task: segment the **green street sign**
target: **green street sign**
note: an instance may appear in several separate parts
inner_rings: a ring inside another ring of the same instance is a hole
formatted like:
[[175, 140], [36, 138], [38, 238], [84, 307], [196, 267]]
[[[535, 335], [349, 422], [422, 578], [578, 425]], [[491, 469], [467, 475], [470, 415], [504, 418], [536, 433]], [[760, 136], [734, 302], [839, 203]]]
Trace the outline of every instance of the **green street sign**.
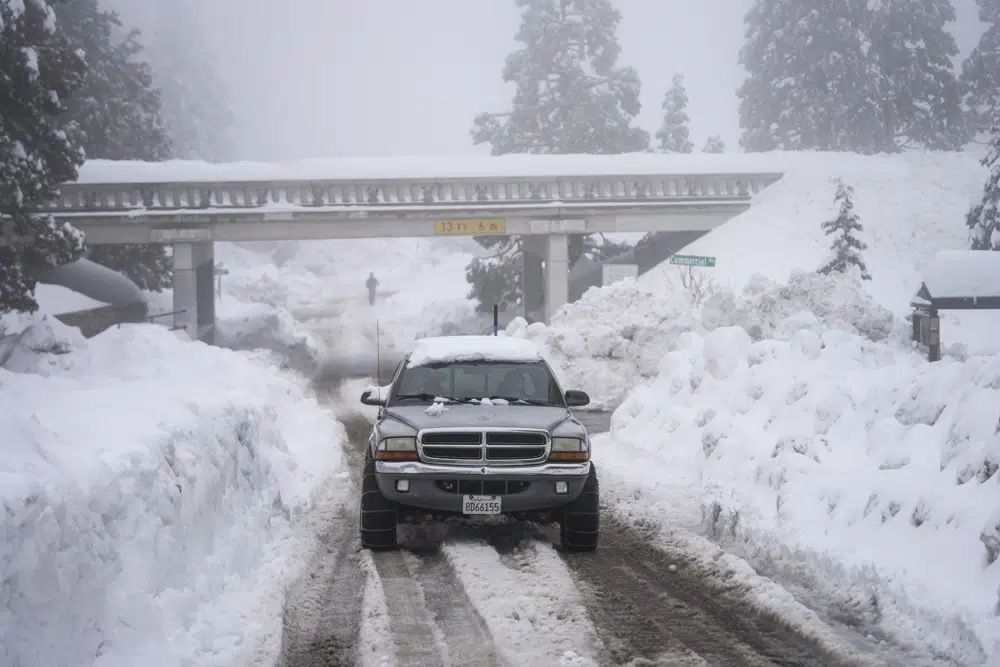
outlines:
[[716, 257], [680, 255], [674, 255], [670, 257], [670, 264], [674, 265], [704, 267], [716, 267]]

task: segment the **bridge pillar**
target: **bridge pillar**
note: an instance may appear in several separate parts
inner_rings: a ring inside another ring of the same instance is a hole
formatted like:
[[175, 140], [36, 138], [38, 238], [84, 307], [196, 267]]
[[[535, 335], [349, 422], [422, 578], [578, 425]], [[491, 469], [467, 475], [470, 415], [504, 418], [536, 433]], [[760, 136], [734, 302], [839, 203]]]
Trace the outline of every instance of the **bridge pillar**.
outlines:
[[522, 237], [522, 295], [523, 315], [529, 322], [540, 321], [544, 318], [545, 279], [544, 262], [547, 250], [545, 237], [538, 235], [527, 235]]
[[545, 262], [545, 321], [550, 324], [557, 310], [568, 302], [569, 253], [568, 248], [568, 234], [550, 234], [544, 238], [547, 242]]
[[183, 328], [192, 340], [200, 340], [210, 343], [214, 342], [215, 313], [214, 272], [214, 249], [212, 241], [197, 241], [195, 242], [174, 242], [173, 247], [173, 296], [174, 324], [175, 328]]

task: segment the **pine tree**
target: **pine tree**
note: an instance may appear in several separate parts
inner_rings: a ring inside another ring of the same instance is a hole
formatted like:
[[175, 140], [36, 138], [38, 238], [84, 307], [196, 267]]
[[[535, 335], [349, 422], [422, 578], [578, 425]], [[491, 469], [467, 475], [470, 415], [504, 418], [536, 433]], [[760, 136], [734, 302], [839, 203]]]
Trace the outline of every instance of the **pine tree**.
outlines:
[[964, 143], [966, 136], [959, 101], [959, 88], [951, 67], [951, 58], [957, 51], [954, 40], [943, 28], [955, 15], [949, 0], [757, 0], [747, 16], [747, 41], [740, 56], [750, 75], [739, 91], [743, 146], [749, 150], [800, 149], [842, 150], [866, 153], [894, 151], [904, 146], [956, 149]]
[[[87, 71], [81, 87], [67, 101], [68, 116], [80, 126], [83, 145], [89, 159], [136, 160], [158, 161], [171, 157], [171, 144], [162, 120], [159, 91], [152, 86], [152, 77], [149, 65], [140, 59], [142, 52], [138, 31], [128, 31], [120, 40], [121, 24], [116, 13], [101, 10], [96, 0], [74, 0], [55, 7], [59, 30], [70, 44], [87, 54]], [[89, 249], [89, 259], [124, 273], [144, 289], [159, 290], [170, 286], [172, 277], [171, 263], [163, 245], [130, 244], [114, 246], [94, 246]]]
[[970, 229], [971, 243], [973, 249], [980, 250], [1000, 250], [1000, 119], [992, 130], [991, 149], [983, 161], [984, 165], [990, 169], [990, 175], [984, 187], [983, 200], [971, 210], [967, 217], [967, 224]]
[[631, 124], [640, 110], [640, 84], [637, 72], [631, 68], [615, 66], [620, 50], [615, 31], [621, 17], [608, 0], [515, 0], [523, 10], [521, 27], [516, 39], [524, 45], [508, 57], [503, 73], [504, 81], [516, 85], [512, 111], [502, 114], [483, 113], [476, 117], [473, 132], [475, 143], [490, 143], [494, 155], [511, 153], [610, 154], [640, 151], [649, 147], [649, 135]]
[[688, 126], [689, 118], [687, 111], [688, 99], [684, 83], [683, 75], [674, 75], [672, 86], [666, 94], [662, 107], [664, 114], [663, 124], [655, 136], [659, 141], [659, 150], [666, 153], [691, 153], [693, 149]]
[[844, 273], [853, 265], [859, 269], [864, 280], [872, 280], [859, 253], [868, 247], [854, 236], [855, 232], [862, 232], [863, 228], [854, 209], [854, 189], [839, 181], [834, 203], [840, 205], [837, 217], [821, 224], [826, 235], [836, 235], [831, 246], [834, 255], [830, 261], [819, 270], [822, 274], [828, 274], [834, 271]]
[[[489, 143], [493, 155], [513, 153], [584, 154], [614, 154], [647, 150], [650, 135], [632, 124], [640, 109], [640, 81], [635, 69], [615, 66], [621, 49], [615, 33], [621, 17], [608, 0], [515, 0], [522, 11], [522, 23], [516, 39], [523, 45], [507, 58], [502, 79], [516, 85], [511, 111], [504, 113], [481, 113], [475, 119], [472, 134], [476, 144]], [[467, 270], [467, 277], [473, 288], [470, 297], [477, 299], [484, 313], [495, 303], [508, 307], [521, 301], [520, 275], [522, 263], [522, 243], [519, 237], [495, 237], [479, 241], [494, 252], [490, 260], [476, 259]], [[571, 239], [570, 260], [574, 263], [586, 250], [582, 239]], [[588, 252], [599, 257], [603, 246], [592, 244]]]
[[519, 238], [496, 236], [494, 237], [476, 237], [480, 244], [494, 252], [490, 256], [473, 259], [466, 269], [466, 277], [471, 286], [469, 297], [475, 300], [477, 312], [484, 313], [492, 312], [493, 305], [497, 305], [502, 310], [516, 306], [521, 301], [521, 257], [522, 247]]
[[880, 143], [879, 107], [872, 99], [865, 45], [858, 27], [859, 0], [756, 0], [746, 18], [746, 43], [741, 51], [740, 62], [748, 69], [749, 77], [740, 89], [741, 145], [751, 151], [819, 149], [824, 150], [851, 150], [867, 153], [874, 152]]
[[101, 10], [96, 0], [75, 0], [55, 6], [59, 30], [74, 47], [82, 49], [87, 56], [87, 72], [81, 87], [67, 101], [68, 114], [79, 124], [88, 159], [135, 160], [159, 161], [172, 157], [171, 145], [162, 120], [160, 94], [153, 86], [150, 66], [140, 58], [143, 54], [138, 31], [128, 31], [120, 40], [116, 35], [122, 32], [121, 23], [116, 13]]
[[702, 152], [705, 153], [724, 153], [726, 150], [726, 146], [724, 140], [718, 135], [713, 135], [708, 138]]
[[979, 9], [979, 19], [988, 25], [976, 48], [963, 64], [962, 79], [965, 106], [970, 110], [974, 132], [988, 132], [993, 124], [1000, 117], [1000, 0], [977, 0]]
[[954, 21], [957, 16], [950, 0], [876, 0], [866, 5], [872, 14], [869, 34], [871, 59], [877, 64], [875, 86], [882, 104], [885, 145], [882, 150], [892, 151], [904, 146], [918, 146], [931, 149], [957, 150], [968, 140], [967, 127], [961, 105], [960, 85], [953, 69], [953, 57], [959, 53], [954, 37], [945, 29], [946, 23]]
[[57, 32], [54, 12], [45, 0], [0, 0], [0, 217], [0, 311], [38, 309], [33, 293], [36, 282], [31, 269], [62, 264], [78, 258], [83, 249], [83, 236], [69, 224], [57, 224], [51, 216], [31, 215], [30, 210], [51, 199], [61, 183], [75, 179], [84, 155], [76, 140], [77, 127], [66, 119], [64, 101], [81, 83], [85, 66], [82, 54], [71, 48]]

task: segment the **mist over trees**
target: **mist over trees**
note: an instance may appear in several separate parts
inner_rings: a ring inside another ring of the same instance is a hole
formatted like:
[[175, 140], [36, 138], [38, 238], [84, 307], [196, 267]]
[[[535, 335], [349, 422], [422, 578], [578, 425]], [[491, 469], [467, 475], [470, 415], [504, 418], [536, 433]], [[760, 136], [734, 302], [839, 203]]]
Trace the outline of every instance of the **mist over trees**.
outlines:
[[[640, 82], [636, 70], [616, 65], [621, 50], [616, 33], [621, 16], [609, 0], [515, 0], [522, 13], [522, 22], [516, 40], [522, 45], [508, 57], [502, 75], [504, 81], [516, 85], [511, 111], [499, 113], [484, 112], [476, 116], [472, 133], [475, 144], [489, 143], [492, 154], [523, 153], [569, 154], [573, 153], [614, 154], [647, 150], [650, 140], [649, 133], [633, 124], [640, 109]], [[511, 236], [478, 239], [494, 254], [473, 261], [466, 273], [472, 288], [472, 295], [484, 312], [496, 304], [504, 308], [521, 302], [522, 239]], [[598, 257], [605, 246], [574, 239], [570, 249], [571, 264], [586, 252]]]
[[83, 239], [79, 231], [67, 224], [57, 225], [51, 216], [33, 215], [29, 211], [53, 197], [60, 183], [75, 179], [84, 154], [78, 142], [79, 126], [68, 117], [65, 100], [83, 83], [85, 68], [83, 55], [58, 31], [54, 12], [45, 0], [27, 0], [13, 4], [3, 0], [0, 4], [0, 170], [0, 213], [7, 217], [0, 232], [0, 312], [10, 310], [33, 311], [38, 308], [33, 294], [36, 282], [32, 275], [32, 268], [60, 265], [78, 258], [83, 250]]
[[225, 161], [231, 157], [233, 141], [231, 133], [233, 115], [229, 106], [226, 85], [216, 71], [214, 60], [205, 47], [204, 28], [196, 20], [199, 4], [190, 0], [101, 0], [101, 4], [117, 11], [125, 25], [139, 30], [145, 47], [144, 58], [150, 65], [153, 86], [160, 91], [161, 106], [160, 114], [172, 145], [172, 155], [177, 158]]
[[868, 153], [896, 151], [906, 147], [959, 149], [968, 138], [960, 102], [960, 89], [950, 61], [958, 49], [944, 25], [955, 17], [950, 0], [811, 0], [797, 3], [780, 0], [757, 0], [746, 17], [746, 41], [740, 57], [750, 76], [739, 91], [743, 147], [750, 151], [818, 149]]
[[976, 48], [963, 63], [962, 74], [962, 82], [965, 104], [969, 109], [973, 132], [988, 132], [1000, 114], [1000, 0], [977, 0], [980, 21], [988, 25]]

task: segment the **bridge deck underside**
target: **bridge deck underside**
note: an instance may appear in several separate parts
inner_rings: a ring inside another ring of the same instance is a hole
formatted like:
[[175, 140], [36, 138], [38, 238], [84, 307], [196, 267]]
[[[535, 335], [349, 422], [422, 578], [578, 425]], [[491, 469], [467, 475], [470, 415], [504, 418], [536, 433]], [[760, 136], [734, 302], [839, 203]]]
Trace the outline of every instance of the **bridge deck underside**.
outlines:
[[694, 201], [603, 202], [599, 205], [483, 206], [425, 207], [414, 208], [392, 207], [353, 209], [325, 207], [278, 210], [242, 209], [175, 210], [104, 212], [59, 212], [54, 217], [70, 222], [85, 232], [91, 245], [132, 243], [171, 242], [179, 240], [232, 241], [398, 237], [420, 237], [440, 235], [438, 222], [459, 220], [482, 221], [502, 221], [502, 234], [525, 235], [563, 233], [580, 234], [621, 232], [708, 231], [749, 208], [749, 199]]
[[458, 219], [491, 220], [506, 234], [547, 234], [608, 232], [707, 231], [746, 209], [752, 196], [780, 178], [780, 174], [717, 173], [713, 174], [671, 174], [430, 179], [221, 182], [116, 183], [77, 183], [64, 185], [58, 198], [39, 210], [82, 228], [91, 244], [191, 241], [220, 241], [431, 236], [443, 233], [437, 223]]

